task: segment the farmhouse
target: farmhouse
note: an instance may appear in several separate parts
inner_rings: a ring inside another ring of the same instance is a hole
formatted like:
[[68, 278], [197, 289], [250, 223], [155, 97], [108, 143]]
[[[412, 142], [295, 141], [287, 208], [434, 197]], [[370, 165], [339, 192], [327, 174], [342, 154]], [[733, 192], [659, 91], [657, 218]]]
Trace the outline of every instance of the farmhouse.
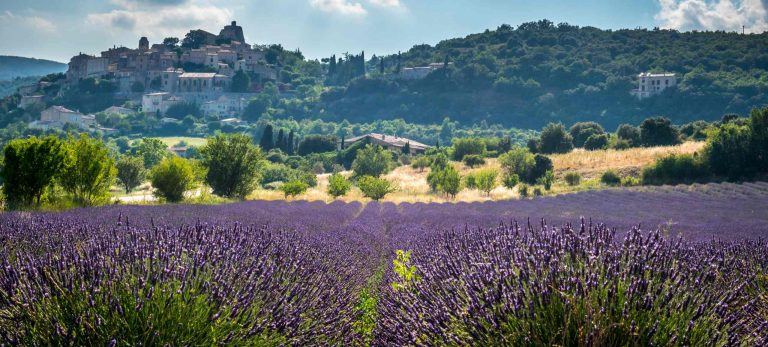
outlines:
[[638, 76], [638, 89], [632, 90], [631, 94], [635, 96], [639, 99], [643, 99], [655, 95], [662, 93], [665, 89], [676, 86], [677, 80], [675, 73], [663, 73], [659, 74], [649, 73], [640, 73]]
[[411, 153], [421, 153], [431, 147], [427, 145], [413, 140], [397, 136], [374, 133], [370, 133], [368, 134], [351, 138], [339, 142], [340, 149], [342, 149], [359, 142], [363, 141], [367, 143], [378, 145], [388, 149], [401, 151], [408, 143]]
[[83, 130], [87, 130], [96, 125], [95, 115], [85, 115], [79, 112], [73, 111], [61, 106], [53, 106], [41, 112], [41, 117], [40, 121], [36, 121], [29, 124], [29, 127], [34, 128], [38, 128], [46, 130], [54, 128], [61, 129], [63, 128], [65, 124], [72, 124]]

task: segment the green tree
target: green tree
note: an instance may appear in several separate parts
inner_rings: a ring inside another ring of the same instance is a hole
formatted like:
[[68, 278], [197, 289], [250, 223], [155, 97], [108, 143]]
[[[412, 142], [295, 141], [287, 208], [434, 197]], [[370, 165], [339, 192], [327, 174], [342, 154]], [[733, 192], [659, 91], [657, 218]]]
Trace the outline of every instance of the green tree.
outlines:
[[575, 124], [568, 130], [573, 139], [573, 143], [575, 147], [584, 147], [585, 143], [590, 136], [594, 135], [598, 135], [605, 134], [605, 131], [602, 126], [595, 122], [580, 122]]
[[388, 194], [394, 192], [396, 190], [389, 181], [371, 176], [363, 176], [358, 179], [357, 183], [364, 196], [372, 199], [376, 201], [380, 200]]
[[642, 145], [646, 147], [675, 145], [680, 143], [679, 131], [673, 126], [668, 118], [661, 117], [645, 118], [640, 127], [640, 134]]
[[486, 149], [485, 143], [482, 139], [478, 138], [457, 138], [452, 141], [453, 152], [452, 153], [452, 159], [456, 161], [462, 161], [466, 155], [477, 155], [481, 156], [485, 153]]
[[541, 153], [549, 154], [552, 153], [565, 153], [570, 152], [573, 148], [573, 139], [565, 128], [562, 123], [550, 123], [544, 127], [541, 133], [539, 149]]
[[498, 171], [491, 169], [484, 169], [475, 173], [476, 177], [475, 181], [477, 186], [481, 191], [485, 192], [487, 196], [490, 196], [490, 193], [497, 185], [496, 181], [498, 176]]
[[207, 169], [205, 181], [213, 190], [214, 194], [225, 197], [242, 199], [253, 191], [258, 185], [259, 178], [263, 157], [261, 149], [254, 145], [250, 137], [242, 134], [225, 135], [221, 134], [208, 139], [207, 143], [201, 150], [203, 166]]
[[283, 192], [286, 198], [290, 197], [294, 197], [298, 195], [302, 194], [308, 190], [309, 186], [306, 182], [299, 180], [292, 180], [281, 185], [279, 189]]
[[390, 171], [394, 167], [392, 154], [391, 152], [379, 146], [368, 144], [363, 149], [358, 150], [356, 158], [352, 164], [352, 169], [354, 177], [358, 177], [369, 176], [378, 177]]
[[549, 170], [550, 171], [546, 171], [544, 175], [543, 175], [537, 179], [537, 184], [543, 185], [546, 191], [550, 190], [552, 185], [554, 182], [554, 175], [553, 171]]
[[418, 172], [423, 172], [423, 170], [431, 165], [431, 161], [429, 157], [425, 156], [419, 156], [412, 162], [411, 167], [420, 171]]
[[150, 177], [151, 183], [155, 190], [154, 194], [158, 197], [162, 198], [170, 202], [178, 202], [183, 200], [185, 192], [194, 188], [195, 178], [195, 174], [193, 166], [190, 161], [180, 157], [174, 156], [165, 159], [159, 163], [151, 170]]
[[351, 188], [352, 185], [350, 181], [345, 178], [344, 176], [339, 173], [334, 173], [329, 177], [328, 188], [327, 193], [335, 198], [346, 195]]
[[624, 140], [628, 141], [631, 147], [635, 147], [640, 146], [642, 142], [639, 128], [629, 124], [621, 124], [617, 129], [616, 134], [618, 138]]
[[68, 165], [68, 158], [65, 144], [56, 137], [50, 136], [43, 138], [32, 137], [25, 139], [18, 139], [10, 141], [4, 148], [3, 166], [0, 172], [4, 182], [2, 190], [7, 206], [12, 209], [30, 207], [33, 203], [39, 205], [45, 189], [53, 184], [54, 180]]
[[600, 150], [608, 148], [609, 139], [607, 134], [593, 134], [587, 138], [587, 139], [584, 143], [583, 147], [587, 150]]
[[235, 93], [245, 93], [249, 91], [251, 82], [249, 76], [243, 70], [238, 70], [232, 78], [231, 87], [231, 91]]
[[263, 114], [267, 112], [272, 105], [272, 97], [264, 93], [260, 93], [250, 99], [248, 103], [242, 113], [242, 119], [249, 121], [257, 121]]
[[452, 198], [455, 198], [458, 193], [461, 189], [461, 178], [458, 172], [454, 167], [449, 165], [443, 170], [441, 180], [440, 186], [440, 190], [444, 193], [448, 195]]
[[534, 171], [536, 164], [535, 156], [526, 149], [519, 147], [513, 147], [513, 149], [506, 153], [501, 155], [498, 159], [503, 171], [505, 177], [513, 174], [526, 181], [530, 175], [530, 172]]
[[175, 37], [166, 37], [163, 41], [163, 45], [170, 49], [176, 49], [180, 41], [179, 38]]
[[484, 165], [485, 161], [481, 155], [473, 154], [468, 154], [470, 155], [465, 155], [463, 159], [464, 164], [470, 167], [470, 168], [474, 168], [475, 166]]
[[304, 156], [313, 153], [321, 153], [335, 151], [337, 147], [337, 137], [332, 135], [309, 135], [304, 137], [301, 141], [298, 146], [298, 154]]
[[134, 146], [133, 151], [135, 154], [142, 157], [145, 167], [149, 169], [153, 167], [166, 158], [170, 157], [171, 153], [167, 149], [167, 145], [161, 140], [157, 138], [142, 138], [137, 145]]
[[78, 139], [70, 138], [67, 142], [68, 152], [71, 157], [70, 164], [61, 172], [60, 181], [64, 189], [71, 194], [78, 203], [88, 206], [109, 201], [109, 189], [115, 180], [116, 170], [113, 159], [109, 155], [109, 150], [101, 139], [92, 139], [86, 134], [82, 134]]
[[273, 126], [271, 124], [267, 124], [264, 129], [259, 145], [263, 151], [268, 151], [275, 147], [274, 140]]
[[125, 189], [126, 194], [127, 194], [134, 189], [139, 186], [146, 178], [147, 173], [142, 158], [133, 156], [123, 156], [116, 162], [117, 174], [117, 178], [120, 183]]

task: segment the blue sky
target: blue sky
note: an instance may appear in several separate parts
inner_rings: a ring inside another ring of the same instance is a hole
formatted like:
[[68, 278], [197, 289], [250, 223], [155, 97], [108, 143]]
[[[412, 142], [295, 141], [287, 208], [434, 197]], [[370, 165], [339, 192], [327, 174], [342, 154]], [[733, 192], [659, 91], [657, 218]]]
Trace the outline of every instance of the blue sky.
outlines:
[[217, 33], [223, 25], [235, 20], [243, 26], [248, 43], [280, 43], [290, 49], [300, 48], [308, 57], [317, 58], [341, 53], [365, 50], [367, 54], [386, 54], [407, 50], [415, 44], [427, 43], [433, 45], [443, 39], [457, 37], [494, 28], [501, 24], [517, 25], [523, 22], [546, 18], [552, 21], [614, 29], [657, 26], [682, 30], [740, 30], [744, 24], [750, 32], [768, 31], [768, 0], [545, 0], [529, 1], [507, 0], [209, 0], [80, 0], [76, 1], [20, 0], [1, 0], [0, 5], [0, 55], [17, 55], [65, 61], [79, 52], [94, 54], [114, 45], [136, 47], [140, 36], [148, 36], [153, 44], [168, 36], [182, 36], [190, 29], [200, 28]]

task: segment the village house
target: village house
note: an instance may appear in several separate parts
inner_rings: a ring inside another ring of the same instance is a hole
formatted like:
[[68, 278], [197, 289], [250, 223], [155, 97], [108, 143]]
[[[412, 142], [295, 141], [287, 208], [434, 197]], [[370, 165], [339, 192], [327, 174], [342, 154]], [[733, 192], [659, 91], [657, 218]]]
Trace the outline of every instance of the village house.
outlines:
[[165, 114], [170, 107], [183, 101], [183, 99], [166, 92], [159, 92], [157, 93], [151, 93], [143, 95], [142, 100], [142, 112], [150, 114]]
[[389, 150], [402, 151], [407, 143], [410, 148], [411, 153], [422, 153], [431, 146], [409, 139], [397, 136], [374, 133], [370, 133], [364, 135], [347, 139], [341, 140], [339, 142], [339, 149], [343, 149], [361, 141], [367, 143], [374, 144], [389, 149]]
[[227, 118], [238, 117], [246, 107], [248, 102], [246, 98], [242, 97], [228, 97], [227, 95], [223, 95], [215, 100], [204, 102], [201, 106], [201, 110], [205, 116], [214, 116], [218, 118]]
[[71, 110], [61, 106], [53, 106], [41, 112], [41, 119], [29, 124], [29, 128], [39, 128], [45, 130], [56, 128], [57, 129], [62, 129], [67, 124], [72, 124], [83, 130], [88, 130], [97, 126], [95, 116], [91, 115], [85, 115], [79, 112]]
[[659, 74], [651, 73], [640, 73], [638, 76], [638, 89], [632, 90], [631, 94], [635, 96], [639, 99], [647, 98], [651, 96], [661, 94], [665, 89], [677, 86], [677, 76], [673, 73], [663, 73]]

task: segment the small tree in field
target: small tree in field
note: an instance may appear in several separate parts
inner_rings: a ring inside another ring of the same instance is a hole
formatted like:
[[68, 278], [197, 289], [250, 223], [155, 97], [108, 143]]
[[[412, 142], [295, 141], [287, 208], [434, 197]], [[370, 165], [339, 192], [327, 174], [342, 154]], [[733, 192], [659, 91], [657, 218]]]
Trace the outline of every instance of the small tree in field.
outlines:
[[370, 176], [364, 176], [358, 179], [358, 186], [362, 191], [364, 196], [372, 199], [376, 201], [380, 200], [382, 198], [388, 194], [396, 190], [388, 180], [382, 179]]
[[394, 165], [393, 164], [392, 153], [385, 149], [379, 146], [370, 145], [366, 145], [365, 148], [358, 150], [357, 153], [356, 158], [352, 164], [352, 170], [354, 173], [354, 177], [370, 176], [377, 177], [390, 171]]
[[564, 176], [566, 183], [570, 186], [574, 186], [579, 185], [581, 180], [581, 176], [579, 173], [575, 172], [569, 172]]
[[126, 193], [127, 194], [140, 185], [145, 179], [147, 173], [142, 158], [133, 156], [124, 156], [118, 160], [116, 164], [117, 170], [117, 179], [124, 188]]
[[328, 190], [328, 194], [335, 198], [346, 195], [351, 188], [352, 183], [339, 173], [335, 173], [329, 177]]
[[279, 188], [284, 194], [286, 198], [290, 197], [294, 197], [301, 194], [305, 193], [309, 187], [307, 183], [299, 180], [294, 180], [285, 183]]
[[461, 191], [461, 177], [456, 169], [449, 165], [444, 169], [442, 173], [442, 177], [440, 185], [441, 190], [452, 198], [455, 198], [457, 194]]
[[250, 137], [241, 134], [231, 135], [220, 135], [208, 139], [207, 145], [201, 149], [203, 157], [202, 163], [208, 170], [204, 181], [212, 187], [214, 194], [221, 196], [243, 199], [258, 186], [263, 156], [260, 148], [254, 145]]
[[178, 202], [184, 199], [184, 193], [194, 187], [195, 177], [194, 169], [191, 163], [187, 160], [180, 157], [171, 157], [160, 162], [152, 171], [150, 177], [152, 185], [155, 189], [155, 195], [170, 202]]
[[493, 169], [484, 169], [486, 170], [481, 170], [476, 173], [476, 185], [481, 191], [485, 192], [487, 196], [490, 196], [490, 192], [496, 187], [496, 181], [498, 176], [498, 172]]
[[116, 174], [114, 162], [110, 157], [106, 145], [100, 139], [91, 139], [87, 134], [83, 134], [78, 138], [70, 138], [67, 143], [68, 150], [71, 157], [71, 164], [64, 169], [60, 178], [63, 188], [72, 195], [77, 202], [86, 206], [102, 203], [109, 199], [109, 189], [114, 181]]
[[464, 164], [470, 167], [470, 168], [474, 168], [476, 166], [484, 165], [485, 161], [481, 155], [473, 154], [468, 154], [470, 155], [465, 155], [463, 159]]
[[55, 178], [68, 164], [68, 158], [65, 144], [55, 137], [50, 136], [43, 138], [32, 137], [27, 139], [18, 139], [10, 141], [4, 148], [4, 156], [3, 165], [0, 171], [4, 182], [2, 191], [7, 205], [10, 209], [30, 207], [33, 203], [39, 205], [45, 189], [53, 184]]

